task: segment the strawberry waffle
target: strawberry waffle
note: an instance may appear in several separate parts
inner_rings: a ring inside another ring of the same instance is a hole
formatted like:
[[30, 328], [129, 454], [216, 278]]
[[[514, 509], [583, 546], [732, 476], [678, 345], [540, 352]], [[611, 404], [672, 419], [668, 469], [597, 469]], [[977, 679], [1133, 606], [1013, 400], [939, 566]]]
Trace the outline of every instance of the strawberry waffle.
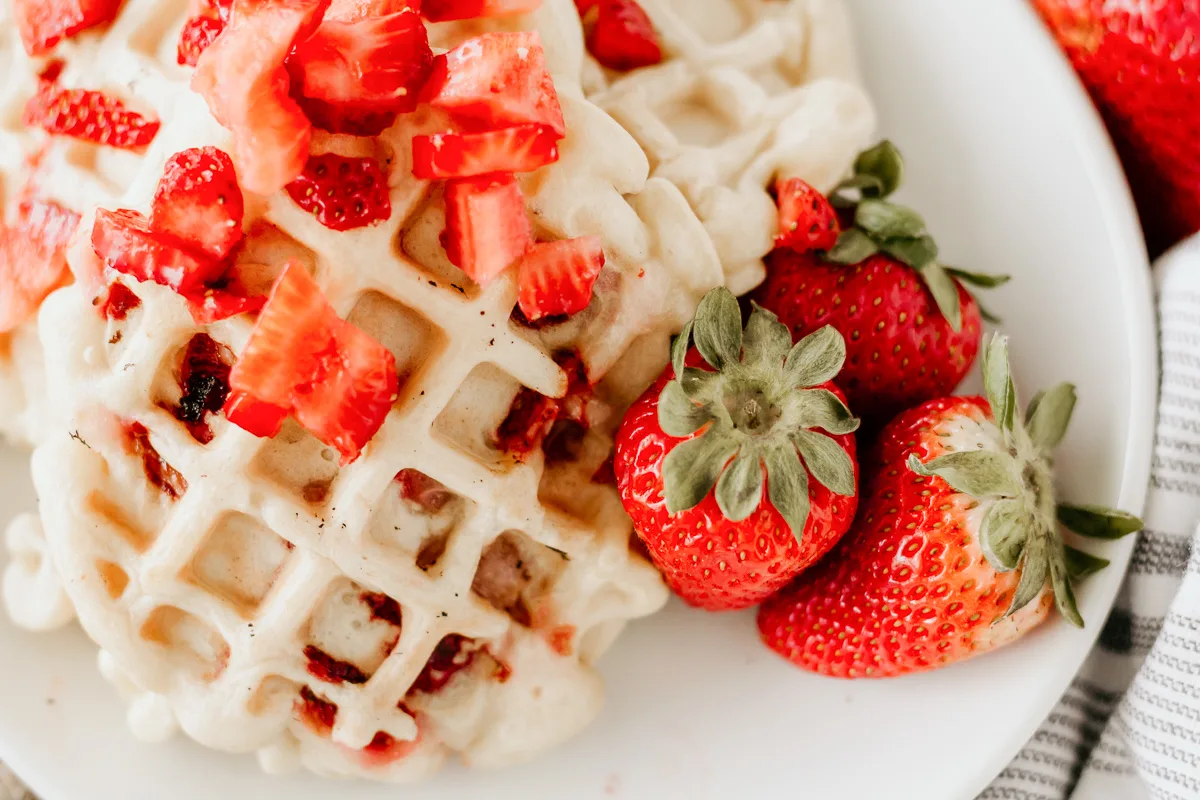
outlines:
[[597, 713], [603, 691], [593, 665], [629, 620], [655, 612], [667, 598], [659, 574], [629, 546], [631, 529], [611, 481], [611, 448], [621, 414], [667, 363], [669, 343], [706, 291], [731, 279], [710, 229], [674, 176], [654, 177], [643, 147], [583, 91], [585, 33], [576, 6], [562, 0], [380, 0], [201, 1], [172, 18], [160, 0], [129, 0], [118, 9], [73, 4], [59, 21], [56, 0], [15, 0], [15, 19], [1, 29], [22, 80], [0, 84], [0, 98], [24, 114], [12, 137], [48, 155], [5, 174], [71, 168], [87, 174], [46, 172], [45, 186], [67, 186], [71, 223], [45, 227], [46, 249], [70, 267], [24, 299], [37, 316], [45, 375], [33, 467], [41, 514], [13, 526], [5, 598], [19, 623], [47, 629], [75, 614], [101, 649], [100, 669], [130, 701], [129, 723], [143, 739], [161, 739], [179, 728], [209, 748], [257, 752], [264, 767], [405, 782], [431, 774], [453, 753], [474, 766], [523, 761], [576, 733]]

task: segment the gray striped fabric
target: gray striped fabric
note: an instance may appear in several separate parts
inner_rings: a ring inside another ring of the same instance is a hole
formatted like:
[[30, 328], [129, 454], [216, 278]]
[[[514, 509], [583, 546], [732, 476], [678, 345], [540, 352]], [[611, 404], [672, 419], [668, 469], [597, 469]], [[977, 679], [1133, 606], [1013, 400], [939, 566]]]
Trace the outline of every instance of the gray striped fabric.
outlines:
[[1101, 635], [1099, 645], [1070, 689], [1025, 748], [977, 800], [1200, 800], [1200, 545], [1200, 301], [1200, 235], [1162, 258], [1157, 267], [1162, 379], [1150, 491], [1145, 518], [1148, 527], [1138, 540], [1126, 584]]

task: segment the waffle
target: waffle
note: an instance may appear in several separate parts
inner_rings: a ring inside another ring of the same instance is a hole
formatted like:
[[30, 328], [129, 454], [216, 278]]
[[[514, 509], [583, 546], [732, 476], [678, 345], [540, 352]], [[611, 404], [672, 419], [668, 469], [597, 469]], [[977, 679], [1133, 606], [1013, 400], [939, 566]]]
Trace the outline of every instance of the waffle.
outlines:
[[628, 73], [606, 73], [592, 60], [585, 83], [590, 98], [625, 127], [648, 155], [652, 176], [668, 180], [681, 190], [710, 235], [725, 269], [728, 287], [738, 295], [755, 288], [765, 275], [762, 259], [772, 249], [778, 211], [768, 190], [777, 178], [801, 178], [825, 193], [843, 177], [847, 166], [872, 139], [876, 119], [869, 99], [860, 87], [849, 22], [840, 0], [710, 0], [641, 0], [669, 54], [662, 64]]
[[[327, 230], [283, 193], [247, 200], [245, 263], [298, 262], [309, 268], [335, 310], [385, 345], [395, 355], [401, 389], [387, 420], [357, 461], [339, 468], [337, 455], [290, 420], [274, 439], [258, 439], [214, 415], [211, 441], [202, 445], [167, 409], [178, 400], [181, 355], [200, 334], [240, 353], [252, 328], [246, 316], [198, 327], [180, 297], [162, 286], [123, 279], [141, 302], [122, 322], [106, 319], [92, 307], [97, 288], [79, 282], [51, 294], [38, 316], [45, 392], [36, 403], [45, 420], [32, 461], [41, 513], [13, 525], [5, 597], [18, 622], [41, 629], [65, 622], [73, 605], [85, 632], [100, 645], [99, 667], [129, 701], [129, 723], [141, 738], [157, 741], [180, 729], [206, 747], [257, 752], [263, 768], [399, 781], [425, 778], [454, 753], [471, 766], [496, 766], [528, 759], [574, 734], [598, 713], [603, 691], [593, 665], [629, 620], [655, 612], [667, 599], [660, 577], [629, 545], [632, 527], [604, 473], [621, 414], [666, 364], [669, 341], [710, 287], [744, 278], [744, 266], [724, 259], [685, 184], [669, 175], [654, 177], [645, 150], [616, 120], [618, 82], [591, 101], [582, 88], [589, 68], [573, 0], [546, 0], [538, 12], [511, 20], [433, 26], [430, 41], [443, 49], [487, 28], [537, 29], [569, 128], [557, 163], [520, 179], [538, 239], [601, 235], [608, 261], [588, 308], [563, 323], [533, 328], [512, 315], [518, 291], [511, 273], [481, 288], [448, 261], [438, 238], [445, 224], [439, 186], [412, 178], [409, 143], [413, 135], [438, 132], [442, 122], [424, 110], [405, 116], [378, 138], [315, 135], [311, 152], [376, 157], [388, 165], [392, 215], [386, 223], [340, 234]], [[93, 207], [146, 210], [165, 161], [178, 150], [209, 144], [229, 150], [231, 140], [187, 86], [191, 71], [175, 66], [174, 47], [187, 9], [157, 0], [129, 0], [112, 26], [61, 48], [63, 84], [108, 89], [163, 121], [146, 153], [126, 160], [115, 181], [89, 146], [87, 156], [61, 157], [99, 187], [77, 201], [87, 229]], [[564, 397], [571, 384], [561, 353], [575, 353], [594, 387], [586, 404], [587, 425], [520, 459], [496, 447], [495, 435], [520, 396]], [[84, 236], [68, 253], [75, 274], [88, 274], [94, 258]], [[827, 171], [843, 173], [858, 141]]]

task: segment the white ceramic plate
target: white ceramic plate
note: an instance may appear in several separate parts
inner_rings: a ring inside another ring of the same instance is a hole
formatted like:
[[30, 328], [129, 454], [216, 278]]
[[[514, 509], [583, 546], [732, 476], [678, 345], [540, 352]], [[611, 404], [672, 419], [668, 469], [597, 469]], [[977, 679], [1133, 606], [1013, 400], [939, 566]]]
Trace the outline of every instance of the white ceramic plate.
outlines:
[[[794, 669], [759, 646], [751, 614], [710, 616], [678, 606], [632, 628], [602, 665], [610, 697], [604, 716], [580, 738], [533, 765], [488, 774], [452, 769], [428, 785], [411, 789], [332, 783], [306, 775], [273, 779], [260, 774], [252, 758], [218, 755], [183, 741], [155, 747], [134, 742], [122, 720], [122, 706], [95, 670], [95, 649], [76, 628], [46, 637], [23, 634], [0, 619], [0, 754], [48, 800], [171, 798], [182, 800], [287, 797], [291, 800], [402, 798], [429, 800], [465, 797], [512, 798], [797, 798], [963, 800], [972, 797], [1003, 767], [1049, 710], [1087, 653], [1114, 598], [1132, 544], [1113, 545], [1114, 567], [1089, 582], [1079, 596], [1088, 628], [1081, 632], [1057, 621], [1003, 652], [937, 673], [889, 682], [840, 682], [816, 678]], [[1027, 392], [1065, 378], [1077, 383], [1081, 400], [1059, 460], [1066, 497], [1141, 510], [1147, 481], [1156, 384], [1153, 321], [1148, 266], [1126, 186], [1094, 110], [1031, 13], [1017, 0], [967, 4], [959, 0], [852, 0], [868, 82], [882, 112], [882, 131], [900, 145], [909, 163], [907, 201], [923, 210], [950, 263], [1015, 276], [1012, 284], [989, 295], [988, 303], [1007, 320], [1019, 383]], [[0, 467], [4, 508], [12, 512], [34, 504], [20, 455], [7, 452]]]

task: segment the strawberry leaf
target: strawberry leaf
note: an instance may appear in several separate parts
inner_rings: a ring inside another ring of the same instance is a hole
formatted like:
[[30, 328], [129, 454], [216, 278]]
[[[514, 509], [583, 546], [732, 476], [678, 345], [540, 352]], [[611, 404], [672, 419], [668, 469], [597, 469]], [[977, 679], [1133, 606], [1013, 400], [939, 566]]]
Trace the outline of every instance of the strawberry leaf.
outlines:
[[1005, 617], [1013, 615], [1038, 597], [1045, 587], [1049, 572], [1048, 536], [1039, 532], [1029, 537], [1021, 565], [1021, 574], [1012, 603], [1006, 612]]
[[854, 169], [856, 175], [873, 177], [881, 183], [880, 197], [884, 197], [894, 192], [902, 183], [904, 171], [903, 159], [898, 149], [886, 138], [873, 147], [860, 153], [855, 162]]
[[693, 322], [689, 320], [672, 343], [671, 350], [671, 361], [676, 378], [682, 380], [685, 364], [693, 329]]
[[1077, 602], [1070, 581], [1070, 577], [1061, 543], [1057, 543], [1050, 552], [1049, 563], [1049, 569], [1056, 607], [1064, 618], [1074, 626], [1080, 628], [1084, 628], [1084, 621], [1078, 609]]
[[715, 495], [719, 507], [726, 518], [731, 521], [738, 522], [747, 518], [756, 510], [761, 501], [763, 486], [763, 477], [761, 460], [755, 448], [744, 446], [733, 462], [721, 475], [717, 483]]
[[1143, 529], [1144, 525], [1140, 519], [1133, 515], [1123, 511], [1092, 505], [1074, 505], [1065, 503], [1058, 506], [1057, 517], [1060, 524], [1083, 537], [1107, 540], [1115, 540]]
[[789, 441], [767, 450], [764, 455], [768, 475], [767, 480], [768, 499], [788, 524], [794, 537], [801, 543], [809, 512], [810, 504], [807, 473], [794, 446]]
[[940, 311], [947, 321], [953, 331], [961, 331], [962, 321], [961, 307], [957, 282], [935, 261], [931, 261], [919, 268], [921, 276], [934, 299]]
[[993, 568], [1002, 573], [1012, 571], [1018, 564], [1027, 539], [1030, 521], [1025, 513], [1021, 501], [1014, 499], [1001, 499], [994, 503], [983, 519], [980, 530], [980, 542], [985, 556]]
[[826, 255], [826, 259], [830, 262], [847, 265], [857, 264], [879, 251], [879, 246], [868, 234], [857, 228], [849, 228], [840, 235], [836, 244]]
[[831, 326], [827, 325], [806, 336], [794, 345], [788, 354], [784, 366], [785, 380], [791, 386], [797, 388], [817, 386], [832, 380], [842, 368], [846, 357], [845, 341], [839, 332]]
[[800, 427], [808, 429], [820, 428], [832, 434], [840, 435], [852, 433], [859, 428], [860, 422], [838, 396], [826, 389], [812, 389], [794, 393], [791, 398], [796, 407], [796, 417]]
[[725, 287], [717, 287], [706, 294], [697, 308], [693, 332], [697, 349], [709, 364], [719, 370], [727, 364], [740, 360], [743, 335], [740, 310], [737, 301]]
[[682, 437], [689, 436], [712, 420], [712, 415], [708, 408], [694, 404], [685, 392], [681, 384], [676, 381], [669, 381], [660, 394], [658, 405], [658, 422], [663, 431], [672, 437]]
[[1027, 428], [1033, 442], [1047, 452], [1051, 451], [1062, 439], [1065, 434], [1076, 404], [1076, 391], [1072, 384], [1062, 383], [1046, 392], [1038, 394], [1029, 405]]
[[830, 204], [837, 208], [845, 209], [855, 207], [862, 199], [870, 197], [880, 197], [884, 195], [884, 184], [879, 178], [872, 175], [861, 174], [853, 176], [839, 183], [828, 197]]
[[817, 481], [836, 494], [844, 496], [854, 496], [855, 489], [854, 467], [849, 455], [840, 444], [824, 434], [807, 430], [800, 430], [792, 432], [792, 439], [800, 453], [808, 470]]
[[1004, 436], [1006, 442], [1011, 442], [1017, 404], [1015, 388], [1011, 375], [1008, 353], [1008, 338], [996, 333], [988, 343], [984, 351], [982, 368], [985, 391], [996, 423]]
[[988, 497], [1017, 497], [1023, 488], [1016, 472], [1016, 464], [1008, 454], [982, 450], [966, 450], [945, 455], [923, 464], [914, 453], [909, 456], [908, 467], [916, 474], [928, 477], [939, 477], [954, 489], [977, 499]]
[[792, 339], [788, 327], [779, 322], [775, 314], [753, 302], [750, 317], [746, 327], [743, 342], [743, 355], [742, 362], [748, 366], [766, 369], [776, 369], [783, 364], [792, 346]]
[[939, 250], [934, 240], [928, 234], [917, 237], [903, 237], [884, 240], [881, 246], [885, 252], [904, 263], [918, 270], [935, 261], [938, 255]]
[[996, 288], [1005, 284], [1011, 280], [1011, 276], [973, 272], [954, 267], [943, 266], [947, 272], [962, 283], [979, 288]]
[[1096, 556], [1068, 545], [1065, 548], [1065, 559], [1068, 575], [1076, 581], [1096, 573], [1110, 565], [1109, 560]]
[[711, 491], [721, 472], [739, 447], [737, 441], [727, 429], [720, 429], [715, 425], [703, 435], [678, 444], [664, 459], [662, 468], [664, 484], [664, 495], [668, 512], [672, 514], [694, 507]]
[[864, 199], [857, 207], [855, 215], [855, 224], [878, 240], [901, 239], [916, 239], [926, 234], [926, 225], [924, 219], [914, 210], [901, 205], [878, 199]]

